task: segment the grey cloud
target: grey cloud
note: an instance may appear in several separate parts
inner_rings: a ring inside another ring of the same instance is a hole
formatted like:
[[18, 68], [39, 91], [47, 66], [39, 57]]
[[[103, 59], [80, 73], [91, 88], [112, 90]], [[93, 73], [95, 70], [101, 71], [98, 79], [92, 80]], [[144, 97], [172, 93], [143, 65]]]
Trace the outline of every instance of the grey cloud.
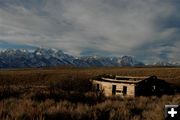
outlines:
[[179, 50], [180, 52], [179, 44], [180, 46], [180, 35], [178, 34], [180, 31], [180, 29], [171, 28], [166, 30], [161, 33], [160, 33], [159, 37], [155, 37], [158, 38], [154, 41], [151, 41], [147, 42], [144, 44], [135, 48], [134, 51], [134, 55], [142, 59], [146, 62], [164, 61], [167, 61], [176, 62], [180, 61]]
[[139, 52], [144, 48], [147, 53], [157, 55], [155, 51], [143, 47], [150, 45], [158, 44], [158, 47], [153, 47], [151, 48], [156, 49], [163, 53], [167, 53], [169, 57], [167, 58], [171, 58], [177, 54], [179, 50], [176, 46], [171, 47], [171, 52], [165, 51], [161, 48], [160, 42], [164, 42], [170, 46], [171, 42], [167, 41], [175, 39], [172, 44], [177, 44], [180, 37], [176, 35], [179, 30], [178, 25], [173, 25], [169, 22], [173, 17], [175, 22], [180, 17], [177, 12], [179, 8], [179, 3], [175, 0], [103, 0], [27, 0], [7, 0], [0, 0], [0, 39], [6, 40], [7, 42], [12, 43], [28, 44], [38, 46], [59, 48], [71, 54], [80, 55], [88, 52], [88, 49], [96, 53], [101, 54], [110, 53], [114, 55], [130, 54], [139, 56], [143, 56], [143, 52]]

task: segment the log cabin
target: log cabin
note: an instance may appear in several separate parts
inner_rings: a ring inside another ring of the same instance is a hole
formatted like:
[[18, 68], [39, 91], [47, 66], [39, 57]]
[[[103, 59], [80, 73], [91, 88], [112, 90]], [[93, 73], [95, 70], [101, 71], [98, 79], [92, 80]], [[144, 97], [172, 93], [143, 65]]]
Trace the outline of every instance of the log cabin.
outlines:
[[136, 97], [137, 96], [147, 96], [156, 95], [158, 96], [164, 94], [172, 94], [173, 92], [173, 91], [168, 83], [163, 80], [158, 79], [156, 76], [149, 76], [137, 77], [127, 76], [109, 75], [99, 75], [92, 79], [93, 87], [96, 92], [103, 91], [104, 95], [107, 96], [117, 95], [122, 96]]

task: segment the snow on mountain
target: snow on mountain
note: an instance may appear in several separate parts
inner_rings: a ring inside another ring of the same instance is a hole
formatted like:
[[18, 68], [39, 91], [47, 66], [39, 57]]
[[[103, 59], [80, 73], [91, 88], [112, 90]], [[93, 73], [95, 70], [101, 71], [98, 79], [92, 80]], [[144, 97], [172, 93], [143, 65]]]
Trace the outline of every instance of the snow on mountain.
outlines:
[[1, 51], [0, 52], [0, 68], [12, 68], [31, 67], [46, 67], [50, 66], [69, 65], [79, 67], [88, 67], [95, 66], [93, 67], [110, 66], [141, 66], [145, 65], [143, 63], [138, 61], [133, 57], [129, 56], [115, 57], [109, 57], [91, 56], [75, 57], [64, 53], [62, 50], [52, 49], [38, 48], [33, 51], [31, 51], [23, 49], [9, 49]]
[[180, 64], [176, 62], [172, 62], [164, 61], [159, 61], [157, 62], [156, 62], [152, 65], [157, 66], [180, 66]]

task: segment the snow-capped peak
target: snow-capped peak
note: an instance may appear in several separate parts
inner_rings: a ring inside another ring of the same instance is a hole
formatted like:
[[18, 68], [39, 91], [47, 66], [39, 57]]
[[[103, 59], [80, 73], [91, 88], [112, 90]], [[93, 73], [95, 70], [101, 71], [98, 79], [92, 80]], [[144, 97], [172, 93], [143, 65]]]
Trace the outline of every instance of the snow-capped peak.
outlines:
[[[76, 57], [66, 54], [62, 51], [57, 49], [49, 48], [51, 49], [39, 48], [38, 48], [33, 51], [28, 50], [24, 49], [13, 49], [1, 50], [0, 55], [0, 68], [9, 68], [28, 67], [36, 67], [53, 66], [66, 65], [70, 65], [79, 67], [102, 66], [144, 66], [144, 63], [141, 62], [136, 60], [135, 57], [131, 56], [111, 57], [103, 57], [95, 55], [94, 56], [90, 56]], [[171, 63], [159, 62], [155, 64], [157, 65], [161, 65], [165, 66], [170, 65], [178, 65], [178, 63], [173, 62]]]

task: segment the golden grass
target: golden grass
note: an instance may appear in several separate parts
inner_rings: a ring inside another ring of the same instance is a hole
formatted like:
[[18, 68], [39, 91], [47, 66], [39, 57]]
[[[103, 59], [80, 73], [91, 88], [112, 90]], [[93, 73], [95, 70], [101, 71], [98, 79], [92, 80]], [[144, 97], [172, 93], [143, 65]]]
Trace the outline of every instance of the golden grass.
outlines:
[[127, 120], [151, 120], [149, 119], [158, 120], [163, 120], [164, 118], [164, 105], [167, 104], [180, 104], [180, 95], [176, 95], [174, 96], [162, 96], [161, 98], [153, 97], [139, 97], [134, 99], [122, 98], [117, 98], [116, 100], [108, 99], [106, 101], [90, 106], [86, 104], [78, 103], [76, 104], [65, 100], [65, 101], [56, 102], [52, 100], [47, 99], [47, 100], [41, 102], [37, 102], [29, 99], [8, 99], [4, 101], [0, 101], [0, 118], [3, 119], [37, 119], [42, 120], [47, 119], [52, 120], [50, 119], [72, 120]]
[[[180, 68], [153, 68], [155, 67], [147, 68], [131, 68], [127, 67], [121, 68], [73, 68], [68, 67], [64, 68], [35, 69], [28, 69], [0, 70], [0, 119], [13, 120], [37, 120], [50, 120], [54, 119], [69, 120], [132, 120], [164, 120], [164, 104], [180, 104], [180, 95], [164, 95], [160, 97], [153, 96], [149, 97], [124, 98], [118, 97], [112, 97], [106, 98], [103, 96], [100, 98], [94, 93], [90, 91], [90, 88], [88, 80], [94, 76], [101, 74], [116, 74], [120, 75], [141, 76], [148, 76], [155, 75], [159, 78], [175, 84], [180, 86]], [[67, 88], [63, 85], [71, 86], [71, 88]]]

